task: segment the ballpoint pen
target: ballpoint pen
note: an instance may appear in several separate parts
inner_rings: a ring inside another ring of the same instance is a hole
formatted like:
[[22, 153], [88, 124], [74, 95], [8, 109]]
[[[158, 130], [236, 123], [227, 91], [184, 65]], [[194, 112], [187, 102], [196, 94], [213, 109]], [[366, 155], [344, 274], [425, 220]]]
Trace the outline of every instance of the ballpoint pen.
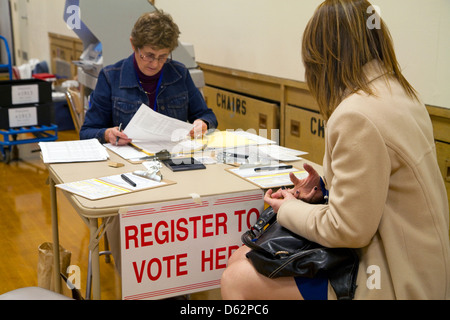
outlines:
[[266, 171], [277, 170], [290, 169], [294, 167], [291, 165], [283, 165], [281, 166], [267, 167], [263, 167], [255, 168], [254, 171]]
[[134, 182], [128, 177], [124, 174], [121, 174], [121, 178], [129, 184], [134, 187], [136, 187], [136, 183]]
[[[122, 131], [121, 127], [122, 129], [122, 124], [121, 122], [118, 129], [120, 133]], [[120, 138], [118, 135], [116, 138], [116, 147], [118, 144], [118, 142]]]

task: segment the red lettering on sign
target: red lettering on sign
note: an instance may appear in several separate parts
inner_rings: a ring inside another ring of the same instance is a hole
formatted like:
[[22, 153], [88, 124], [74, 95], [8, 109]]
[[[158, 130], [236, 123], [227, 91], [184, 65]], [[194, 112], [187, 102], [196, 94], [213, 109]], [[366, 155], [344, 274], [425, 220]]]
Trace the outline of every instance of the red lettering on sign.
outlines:
[[173, 255], [162, 257], [161, 259], [157, 258], [153, 258], [148, 261], [146, 260], [142, 260], [139, 267], [137, 262], [132, 262], [133, 267], [137, 283], [141, 283], [143, 279], [145, 273], [150, 281], [157, 281], [163, 276], [170, 278], [174, 276], [183, 276], [188, 274], [187, 265], [187, 253], [182, 253], [184, 254]]
[[238, 210], [234, 212], [234, 215], [240, 216], [238, 218], [238, 232], [242, 232], [242, 215], [245, 214], [246, 211], [244, 210]]
[[223, 247], [207, 250], [202, 250], [201, 255], [201, 272], [210, 271], [216, 269], [224, 269], [227, 265], [227, 261], [233, 252], [239, 248], [239, 246], [234, 245], [227, 247]]
[[[151, 281], [155, 281], [158, 280], [161, 275], [162, 271], [162, 265], [160, 260], [156, 258], [154, 258], [150, 260], [147, 266], [147, 273], [148, 277]], [[153, 275], [151, 271], [152, 265], [154, 263], [156, 263], [157, 269], [156, 276]]]
[[[215, 269], [222, 269], [226, 268], [226, 260], [227, 258], [226, 253], [227, 249], [226, 247], [221, 247], [223, 248], [217, 248], [216, 250], [216, 254]], [[225, 253], [225, 254], [221, 254], [221, 253]]]
[[[169, 233], [167, 229], [168, 228], [168, 224], [164, 221], [160, 221], [156, 224], [155, 229], [155, 239], [158, 244], [163, 244], [168, 242], [169, 237]], [[159, 230], [161, 226], [165, 227], [166, 229], [160, 232], [159, 231]]]
[[196, 216], [194, 217], [190, 217], [188, 220], [193, 222], [193, 238], [196, 239], [197, 237], [197, 223], [200, 219], [201, 221], [201, 216]]
[[[256, 222], [259, 217], [259, 210], [255, 208], [253, 208], [249, 210], [246, 216], [246, 221], [247, 229], [251, 228], [251, 227], [255, 221]], [[242, 232], [243, 224], [243, 217], [246, 213], [246, 210], [238, 210], [234, 212], [235, 217], [236, 216], [238, 216], [238, 232]], [[256, 218], [252, 224], [251, 217], [252, 219], [252, 214], [255, 214]]]
[[145, 266], [145, 261], [146, 260], [142, 261], [140, 271], [138, 271], [137, 267], [137, 263], [135, 262], [133, 262], [133, 266], [136, 277], [137, 282], [140, 283], [142, 282], [143, 273]]
[[182, 227], [181, 224], [185, 224], [183, 225], [185, 226], [189, 223], [188, 222], [185, 218], [181, 218], [177, 220], [177, 229], [182, 233], [184, 233], [184, 236], [182, 236], [179, 234], [177, 234], [177, 240], [181, 241], [185, 241], [188, 237], [188, 229], [185, 227]]
[[213, 224], [212, 222], [207, 222], [207, 220], [209, 220], [213, 219], [213, 215], [211, 214], [209, 215], [204, 215], [203, 218], [203, 237], [209, 237], [214, 235], [214, 232], [212, 231], [209, 232], [205, 229], [210, 228], [214, 225]]
[[[255, 222], [256, 222], [259, 217], [259, 211], [255, 208], [253, 208], [249, 210], [247, 216], [247, 229], [250, 229]], [[255, 215], [255, 219], [253, 223], [252, 224], [251, 217], [253, 212]]]
[[146, 241], [145, 237], [151, 237], [152, 235], [152, 231], [146, 231], [147, 228], [151, 229], [150, 228], [152, 227], [152, 223], [141, 224], [141, 246], [149, 246], [153, 245], [153, 241]]
[[188, 274], [188, 270], [183, 270], [180, 268], [188, 266], [187, 265], [187, 261], [183, 261], [180, 259], [186, 259], [187, 257], [187, 253], [186, 253], [175, 256], [177, 257], [177, 262], [176, 267], [177, 265], [176, 272], [176, 276], [181, 276], [186, 275]]
[[216, 215], [216, 235], [219, 235], [220, 233], [219, 228], [221, 227], [223, 228], [223, 232], [222, 234], [224, 235], [228, 233], [227, 228], [227, 217], [226, 213], [219, 213], [217, 214]]
[[206, 254], [205, 250], [202, 250], [201, 265], [201, 271], [204, 272], [205, 272], [205, 264], [208, 263], [209, 263], [210, 267], [209, 270], [212, 270], [213, 268], [213, 249], [210, 249], [209, 252], [209, 256], [206, 256]]
[[[209, 237], [228, 234], [228, 218], [227, 213], [221, 213], [211, 214], [168, 220], [161, 220], [155, 223], [145, 223], [137, 226], [133, 225], [124, 227], [125, 241], [125, 249], [135, 248], [172, 243], [178, 241], [186, 241], [189, 237], [193, 239]], [[239, 214], [239, 229], [242, 230], [242, 225], [243, 215], [247, 212], [244, 210], [236, 211], [235, 215]], [[247, 216], [247, 225], [250, 218], [251, 209]], [[258, 214], [260, 213], [255, 209], [252, 209]]]
[[175, 258], [175, 256], [173, 255], [171, 256], [163, 257], [162, 261], [167, 261], [167, 278], [170, 278], [171, 276], [171, 260], [174, 260]]
[[[132, 225], [133, 226], [126, 226], [125, 229], [125, 243], [126, 249], [129, 249], [129, 243], [132, 239], [134, 242], [134, 247], [138, 247], [138, 238], [137, 240], [138, 233], [138, 229], [136, 226]], [[134, 231], [133, 235], [129, 232]]]

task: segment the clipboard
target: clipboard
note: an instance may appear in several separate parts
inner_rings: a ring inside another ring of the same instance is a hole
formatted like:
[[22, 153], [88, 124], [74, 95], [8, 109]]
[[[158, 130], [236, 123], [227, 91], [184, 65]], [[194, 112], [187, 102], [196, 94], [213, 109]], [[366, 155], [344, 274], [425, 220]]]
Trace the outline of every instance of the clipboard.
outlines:
[[131, 143], [125, 146], [115, 146], [109, 143], [103, 145], [111, 151], [118, 155], [125, 160], [133, 164], [139, 164], [145, 161], [150, 160], [156, 159], [161, 160], [167, 159], [171, 157], [171, 155], [169, 151], [165, 149], [160, 150], [160, 151], [153, 154], [146, 151], [138, 147]]
[[224, 169], [227, 171], [257, 186], [263, 189], [267, 189], [293, 185], [292, 181], [290, 180], [289, 175], [291, 172], [294, 173], [297, 178], [302, 179], [307, 178], [308, 174], [304, 169], [300, 169], [293, 167], [288, 169], [263, 171], [253, 170], [256, 168], [248, 168], [244, 169], [236, 168], [230, 168]]
[[144, 190], [176, 184], [176, 182], [164, 179], [160, 182], [141, 177], [130, 173], [124, 173], [136, 183], [136, 188], [128, 184], [121, 178], [121, 174], [98, 178], [94, 178], [78, 181], [55, 185], [56, 187], [63, 190], [85, 198], [91, 200], [97, 200], [129, 193]]

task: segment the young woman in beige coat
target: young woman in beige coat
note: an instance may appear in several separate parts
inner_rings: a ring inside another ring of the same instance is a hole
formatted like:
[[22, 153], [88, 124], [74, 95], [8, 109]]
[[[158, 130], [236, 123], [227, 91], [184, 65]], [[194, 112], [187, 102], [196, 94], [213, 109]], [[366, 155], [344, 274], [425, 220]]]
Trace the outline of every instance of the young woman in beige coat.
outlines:
[[[306, 167], [310, 175], [304, 180], [293, 179], [294, 189], [266, 193], [265, 200], [278, 214], [278, 222], [295, 233], [325, 246], [357, 248], [360, 260], [355, 299], [450, 299], [449, 207], [445, 188], [437, 163], [432, 125], [426, 109], [413, 88], [401, 74], [388, 29], [367, 1], [327, 0], [319, 6], [304, 32], [302, 52], [307, 82], [320, 107], [321, 113], [327, 121], [325, 142], [326, 146], [323, 168], [325, 177], [320, 177], [311, 167]], [[311, 285], [307, 288], [293, 278], [270, 279], [258, 274], [244, 254], [250, 249], [242, 246], [231, 258], [222, 278], [222, 294], [224, 299], [301, 299], [322, 288]], [[325, 297], [335, 299], [333, 290], [329, 285]]]

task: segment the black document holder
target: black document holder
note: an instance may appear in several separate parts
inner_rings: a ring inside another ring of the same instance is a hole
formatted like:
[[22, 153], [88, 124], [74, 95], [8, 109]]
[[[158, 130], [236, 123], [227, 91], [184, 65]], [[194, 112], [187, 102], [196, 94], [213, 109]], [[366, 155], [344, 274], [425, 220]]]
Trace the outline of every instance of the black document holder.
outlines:
[[191, 157], [189, 158], [180, 158], [163, 160], [162, 162], [169, 168], [173, 171], [175, 172], [180, 171], [197, 170], [202, 169], [206, 169], [205, 165]]

